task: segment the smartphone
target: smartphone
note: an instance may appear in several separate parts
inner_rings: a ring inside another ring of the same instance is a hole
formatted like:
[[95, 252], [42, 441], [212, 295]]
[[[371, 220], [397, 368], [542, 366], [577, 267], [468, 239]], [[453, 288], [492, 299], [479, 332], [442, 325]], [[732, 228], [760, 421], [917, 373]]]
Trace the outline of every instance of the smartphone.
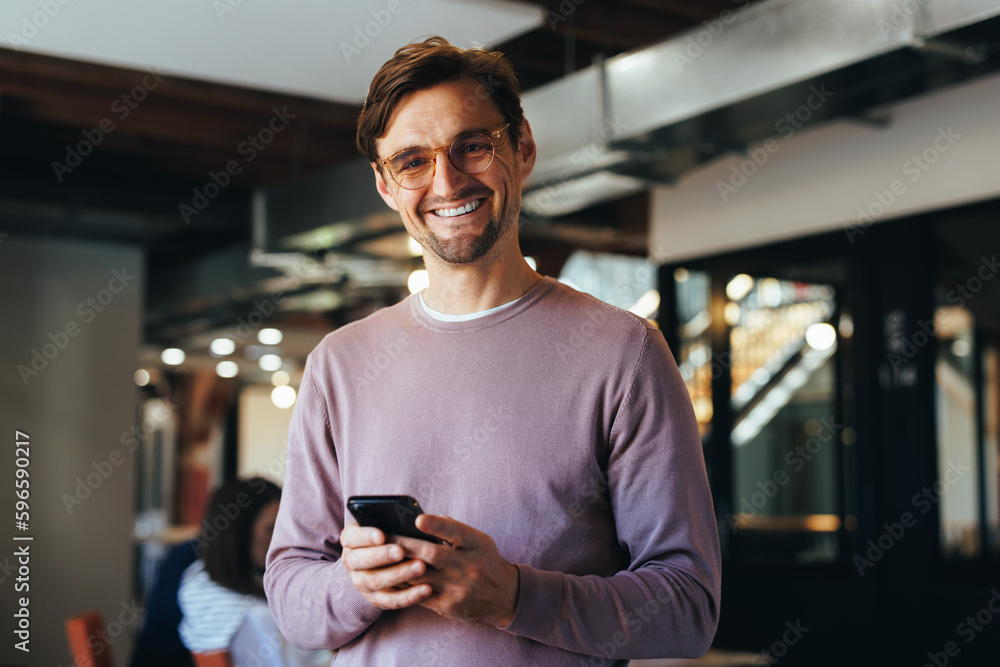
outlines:
[[347, 503], [348, 508], [360, 525], [378, 528], [387, 535], [401, 535], [441, 543], [439, 539], [416, 528], [415, 523], [416, 517], [424, 513], [418, 502], [414, 498], [404, 495], [380, 495], [378, 496], [351, 496]]

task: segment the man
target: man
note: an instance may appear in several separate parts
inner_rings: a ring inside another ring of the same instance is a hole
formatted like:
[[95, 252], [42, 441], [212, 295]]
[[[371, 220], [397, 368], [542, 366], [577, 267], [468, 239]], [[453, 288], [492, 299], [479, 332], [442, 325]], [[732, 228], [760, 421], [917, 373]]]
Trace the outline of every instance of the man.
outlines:
[[[719, 614], [720, 576], [718, 536], [693, 410], [663, 336], [645, 321], [537, 274], [523, 261], [516, 238], [521, 186], [535, 162], [535, 147], [512, 69], [501, 54], [454, 48], [440, 37], [404, 47], [375, 76], [359, 121], [358, 144], [372, 163], [377, 190], [423, 248], [430, 284], [425, 291], [331, 333], [309, 356], [289, 437], [287, 482], [264, 579], [275, 618], [286, 637], [304, 648], [340, 648], [337, 665], [623, 665], [628, 658], [700, 655], [712, 642]], [[344, 508], [349, 495], [412, 494], [428, 513], [417, 518], [417, 527], [445, 543], [385, 535], [354, 523]]]

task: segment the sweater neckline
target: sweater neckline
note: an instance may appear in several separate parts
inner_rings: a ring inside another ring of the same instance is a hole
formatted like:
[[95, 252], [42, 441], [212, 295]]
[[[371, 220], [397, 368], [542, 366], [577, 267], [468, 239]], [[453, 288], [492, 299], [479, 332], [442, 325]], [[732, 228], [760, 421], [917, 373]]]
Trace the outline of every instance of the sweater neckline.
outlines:
[[553, 288], [558, 282], [554, 277], [544, 275], [539, 282], [509, 307], [488, 314], [478, 318], [464, 321], [444, 321], [438, 320], [426, 313], [420, 303], [418, 294], [413, 294], [408, 297], [411, 314], [417, 322], [425, 328], [433, 331], [445, 333], [458, 333], [478, 330], [494, 326], [516, 316], [528, 308]]

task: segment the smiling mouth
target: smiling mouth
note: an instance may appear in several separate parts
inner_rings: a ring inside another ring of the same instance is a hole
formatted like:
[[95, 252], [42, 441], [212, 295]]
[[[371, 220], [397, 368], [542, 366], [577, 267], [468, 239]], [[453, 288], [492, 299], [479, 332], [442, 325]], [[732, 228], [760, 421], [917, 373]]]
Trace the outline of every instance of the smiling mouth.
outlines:
[[439, 217], [448, 218], [454, 217], [470, 213], [479, 208], [485, 199], [476, 199], [460, 207], [454, 208], [449, 208], [435, 209], [430, 212]]

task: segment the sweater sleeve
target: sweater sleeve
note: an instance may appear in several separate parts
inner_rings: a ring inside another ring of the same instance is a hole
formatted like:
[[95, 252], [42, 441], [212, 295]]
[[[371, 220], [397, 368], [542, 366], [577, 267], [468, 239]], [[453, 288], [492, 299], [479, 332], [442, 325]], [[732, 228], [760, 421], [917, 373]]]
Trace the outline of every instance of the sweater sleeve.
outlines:
[[711, 645], [718, 623], [721, 593], [721, 569], [718, 531], [697, 427], [691, 403], [675, 363], [659, 330], [647, 330], [631, 382], [610, 430], [606, 483], [621, 547], [629, 557], [628, 567], [610, 577], [569, 575], [518, 564], [520, 587], [515, 618], [505, 631], [570, 651], [612, 659], [686, 657], [702, 655]]
[[303, 649], [338, 649], [362, 633], [381, 615], [381, 610], [370, 604], [355, 588], [340, 560], [341, 550], [339, 535], [344, 525], [343, 502], [339, 464], [331, 434], [329, 410], [322, 396], [321, 373], [316, 369], [315, 357], [309, 357], [290, 426], [285, 477], [296, 482], [285, 487], [268, 555], [264, 583], [271, 611], [283, 636], [294, 645]]

